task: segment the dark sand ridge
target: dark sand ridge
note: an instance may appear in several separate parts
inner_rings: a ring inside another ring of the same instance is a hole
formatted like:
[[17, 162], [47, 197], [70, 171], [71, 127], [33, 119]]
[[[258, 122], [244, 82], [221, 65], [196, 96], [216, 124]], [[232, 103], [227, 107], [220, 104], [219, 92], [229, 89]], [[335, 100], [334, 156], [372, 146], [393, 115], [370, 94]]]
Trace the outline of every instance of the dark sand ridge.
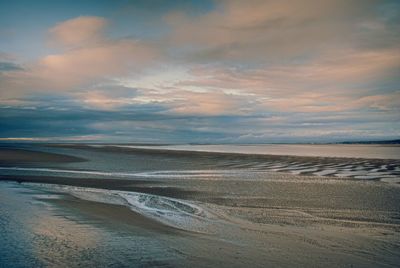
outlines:
[[0, 148], [0, 164], [13, 164], [13, 165], [17, 164], [40, 163], [58, 163], [73, 162], [77, 162], [84, 161], [84, 159], [78, 157], [61, 154], [42, 152], [23, 149], [5, 148]]
[[218, 158], [229, 157], [253, 160], [254, 159], [262, 159], [266, 160], [270, 159], [285, 160], [289, 160], [305, 159], [331, 163], [337, 161], [348, 159], [349, 161], [366, 160], [370, 160], [377, 163], [385, 163], [389, 160], [400, 164], [400, 160], [396, 159], [388, 159], [370, 158], [366, 159], [362, 158], [338, 157], [330, 157], [308, 156], [284, 155], [260, 154], [237, 153], [231, 152], [218, 152], [196, 151], [182, 150], [166, 149], [154, 148], [126, 147], [111, 145], [94, 146], [83, 144], [47, 144], [46, 147], [79, 149], [102, 152], [131, 153], [137, 153], [153, 155], [162, 155], [186, 157], [204, 157], [209, 158], [214, 156]]

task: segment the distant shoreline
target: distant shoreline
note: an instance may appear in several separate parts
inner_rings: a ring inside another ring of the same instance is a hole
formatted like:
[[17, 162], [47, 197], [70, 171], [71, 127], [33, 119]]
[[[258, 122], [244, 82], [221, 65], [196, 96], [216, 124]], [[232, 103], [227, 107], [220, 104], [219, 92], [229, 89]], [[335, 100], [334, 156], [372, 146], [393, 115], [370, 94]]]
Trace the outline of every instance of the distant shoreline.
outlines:
[[193, 143], [189, 142], [185, 143], [157, 143], [135, 142], [121, 142], [103, 141], [105, 142], [97, 141], [85, 141], [81, 142], [73, 141], [65, 141], [61, 140], [55, 141], [47, 141], [38, 140], [36, 141], [32, 140], [14, 139], [0, 138], [0, 144], [67, 144], [71, 145], [75, 144], [106, 145], [121, 145], [144, 146], [163, 146], [186, 145], [236, 145], [240, 146], [253, 145], [324, 145], [347, 144], [358, 144], [375, 145], [373, 144], [382, 145], [386, 144], [391, 145], [400, 145], [400, 139], [382, 140], [370, 140], [362, 141], [358, 140], [352, 141], [314, 142], [278, 142], [244, 143]]

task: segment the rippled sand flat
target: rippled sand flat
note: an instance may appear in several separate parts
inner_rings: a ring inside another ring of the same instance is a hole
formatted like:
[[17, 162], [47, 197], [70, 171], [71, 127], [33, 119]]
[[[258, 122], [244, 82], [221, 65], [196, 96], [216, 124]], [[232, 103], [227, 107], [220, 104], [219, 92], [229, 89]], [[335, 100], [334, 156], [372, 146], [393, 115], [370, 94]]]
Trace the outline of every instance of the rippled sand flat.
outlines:
[[322, 267], [396, 267], [400, 260], [400, 192], [397, 160], [290, 157], [202, 153], [184, 153], [113, 148], [88, 148], [83, 146], [69, 148], [39, 147], [40, 152], [63, 154], [81, 159], [74, 162], [50, 162], [46, 164], [26, 161], [0, 165], [1, 229], [0, 264], [15, 267], [60, 266], [78, 267], [82, 265], [136, 267], [150, 266], [173, 267]]

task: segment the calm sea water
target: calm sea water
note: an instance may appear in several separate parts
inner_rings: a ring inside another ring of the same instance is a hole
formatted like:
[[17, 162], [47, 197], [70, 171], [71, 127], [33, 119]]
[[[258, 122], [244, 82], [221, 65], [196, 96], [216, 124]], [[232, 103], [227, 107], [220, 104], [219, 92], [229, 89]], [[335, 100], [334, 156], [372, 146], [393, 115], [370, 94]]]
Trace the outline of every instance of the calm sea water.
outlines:
[[[179, 145], [157, 146], [140, 146], [142, 148], [155, 148], [175, 150], [196, 151], [234, 153], [257, 154], [286, 155], [305, 156], [334, 157], [365, 158], [394, 159], [400, 159], [400, 145], [364, 145], [356, 144], [352, 145], [336, 144], [326, 144], [322, 145], [310, 144], [261, 144], [257, 145]], [[139, 146], [122, 146], [125, 147], [139, 147]]]

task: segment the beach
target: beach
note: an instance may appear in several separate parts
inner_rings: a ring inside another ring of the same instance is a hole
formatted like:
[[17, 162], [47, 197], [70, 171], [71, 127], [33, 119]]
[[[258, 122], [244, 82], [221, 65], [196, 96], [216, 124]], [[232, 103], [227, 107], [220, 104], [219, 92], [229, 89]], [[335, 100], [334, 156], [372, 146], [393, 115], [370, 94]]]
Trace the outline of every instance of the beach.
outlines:
[[369, 268], [400, 267], [400, 0], [371, 1], [307, 0], [288, 1], [266, 0], [231, 0], [147, 1], [140, 0], [86, 1], [13, 0], [0, 2], [0, 268], [85, 267], [114, 267], [251, 268], [255, 267], [310, 268]]
[[104, 267], [299, 267], [396, 267], [400, 260], [400, 188], [398, 182], [399, 159], [391, 159], [262, 155], [219, 152], [185, 152], [146, 148], [127, 148], [111, 146], [65, 145], [7, 145], [0, 149], [2, 157], [0, 173], [1, 209], [0, 215], [2, 243], [0, 257], [0, 266], [15, 267], [67, 266], [74, 267], [85, 265]]

